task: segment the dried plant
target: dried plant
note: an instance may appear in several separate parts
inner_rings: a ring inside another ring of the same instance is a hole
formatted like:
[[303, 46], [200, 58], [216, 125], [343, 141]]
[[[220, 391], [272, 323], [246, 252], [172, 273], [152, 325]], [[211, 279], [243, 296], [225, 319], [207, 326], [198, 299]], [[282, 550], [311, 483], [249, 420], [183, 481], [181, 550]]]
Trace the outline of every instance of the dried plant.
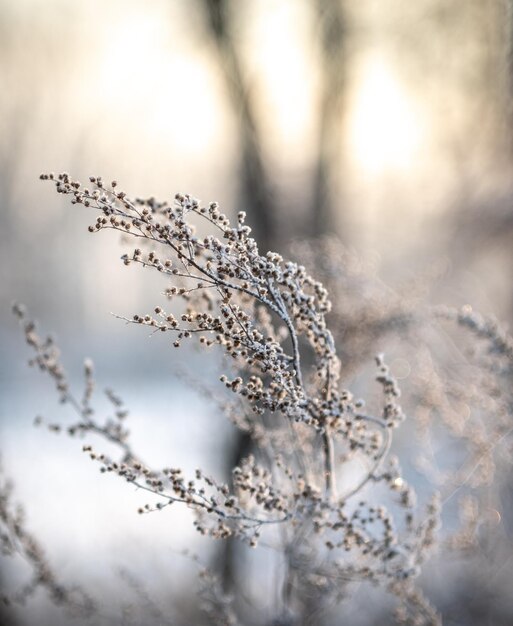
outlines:
[[[92, 401], [94, 387], [92, 363], [85, 363], [85, 391], [80, 398], [72, 393], [53, 341], [40, 338], [21, 306], [14, 307], [34, 354], [32, 362], [54, 379], [61, 401], [70, 405], [79, 419], [66, 428], [71, 435], [97, 434], [119, 447], [120, 457], [112, 459], [86, 442], [83, 450], [106, 471], [158, 497], [155, 505], [141, 503], [141, 515], [182, 503], [196, 512], [195, 526], [200, 533], [221, 540], [234, 537], [252, 547], [273, 547], [281, 560], [281, 599], [273, 609], [275, 624], [318, 624], [323, 612], [345, 598], [352, 583], [362, 581], [382, 588], [398, 598], [397, 622], [408, 624], [439, 624], [440, 616], [424, 596], [417, 581], [422, 566], [437, 541], [442, 498], [447, 499], [470, 480], [463, 473], [453, 476], [449, 494], [443, 492], [449, 483], [441, 481], [421, 506], [390, 450], [395, 433], [405, 419], [398, 384], [381, 355], [376, 356], [378, 386], [382, 392], [381, 409], [373, 413], [344, 386], [336, 344], [345, 339], [333, 335], [326, 321], [331, 317], [348, 336], [350, 306], [333, 309], [326, 288], [301, 266], [273, 252], [261, 254], [241, 211], [234, 226], [215, 203], [205, 206], [190, 196], [178, 194], [172, 203], [130, 198], [115, 183], [105, 184], [100, 177], [91, 177], [88, 188], [66, 174], [41, 176], [54, 182], [59, 193], [71, 196], [71, 202], [98, 212], [89, 232], [111, 229], [140, 240], [141, 246], [121, 257], [125, 265], [138, 264], [163, 274], [169, 305], [120, 319], [170, 337], [175, 349], [192, 339], [204, 350], [217, 345], [228, 359], [220, 380], [233, 396], [222, 401], [225, 414], [253, 440], [253, 453], [234, 468], [228, 485], [198, 469], [193, 476], [185, 476], [181, 468], [158, 468], [140, 459], [124, 426], [125, 410], [115, 394], [107, 393], [116, 410], [116, 419], [98, 420]], [[498, 389], [512, 372], [513, 341], [499, 327], [466, 310], [435, 309], [419, 314], [409, 305], [397, 301], [366, 316], [369, 327], [351, 348], [351, 337], [344, 347], [346, 361], [351, 350], [365, 355], [380, 333], [395, 328], [422, 328], [425, 317], [450, 319], [471, 330], [485, 346], [486, 378], [480, 377], [480, 398], [493, 397], [501, 412], [486, 440], [468, 432], [468, 438], [475, 450], [468, 467], [492, 458], [497, 446], [510, 432], [512, 406], [510, 389]], [[206, 571], [209, 623], [234, 624], [244, 619], [237, 615], [237, 597], [222, 589], [216, 576]], [[434, 370], [428, 381], [417, 378], [413, 408], [439, 414], [454, 431], [447, 405], [453, 388], [439, 386], [439, 398], [434, 398]], [[333, 277], [333, 262], [319, 265], [338, 303], [344, 296]], [[355, 475], [354, 460], [367, 469]]]
[[30, 580], [18, 589], [2, 594], [2, 601], [4, 605], [19, 604], [25, 604], [38, 588], [43, 588], [55, 604], [64, 607], [70, 611], [70, 615], [90, 616], [95, 610], [94, 604], [90, 597], [77, 586], [70, 586], [63, 582], [47, 560], [44, 550], [35, 536], [27, 529], [24, 513], [22, 507], [13, 502], [13, 483], [5, 477], [2, 470], [0, 474], [0, 524], [1, 532], [0, 536], [2, 556], [22, 561], [31, 574]]

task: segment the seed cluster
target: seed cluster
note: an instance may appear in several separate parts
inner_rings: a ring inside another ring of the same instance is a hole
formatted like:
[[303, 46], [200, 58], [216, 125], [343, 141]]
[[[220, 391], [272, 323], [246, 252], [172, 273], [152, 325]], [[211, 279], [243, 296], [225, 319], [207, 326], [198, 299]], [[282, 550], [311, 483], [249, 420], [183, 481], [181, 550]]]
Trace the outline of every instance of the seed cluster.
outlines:
[[[62, 404], [68, 404], [73, 408], [78, 419], [66, 427], [66, 432], [71, 436], [78, 435], [82, 437], [89, 432], [95, 433], [123, 450], [126, 459], [133, 458], [133, 453], [128, 442], [129, 431], [125, 428], [123, 422], [128, 414], [121, 399], [110, 389], [105, 389], [105, 395], [113, 406], [114, 414], [100, 421], [96, 417], [92, 402], [95, 386], [93, 374], [93, 362], [89, 359], [84, 360], [84, 390], [81, 399], [73, 393], [70, 387], [66, 373], [60, 359], [60, 351], [51, 336], [42, 339], [37, 333], [34, 321], [27, 319], [25, 308], [21, 305], [15, 303], [13, 310], [21, 325], [24, 333], [26, 342], [34, 352], [34, 356], [28, 362], [30, 366], [36, 366], [53, 380], [59, 395], [59, 399]], [[58, 433], [63, 429], [60, 424], [53, 422], [46, 423], [49, 430]], [[44, 419], [38, 415], [35, 420], [36, 425], [44, 424]]]

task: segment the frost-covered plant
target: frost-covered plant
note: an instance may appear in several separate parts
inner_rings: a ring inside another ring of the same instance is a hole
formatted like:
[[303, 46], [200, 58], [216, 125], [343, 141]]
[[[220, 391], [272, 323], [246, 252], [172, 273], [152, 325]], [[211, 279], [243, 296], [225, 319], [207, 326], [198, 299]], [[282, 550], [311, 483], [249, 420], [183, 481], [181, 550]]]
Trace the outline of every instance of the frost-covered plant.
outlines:
[[[272, 252], [261, 254], [241, 211], [233, 225], [214, 202], [207, 206], [187, 195], [177, 194], [171, 203], [129, 198], [115, 183], [105, 184], [100, 177], [91, 177], [87, 187], [66, 174], [41, 176], [55, 182], [57, 192], [71, 196], [72, 203], [92, 208], [98, 215], [89, 232], [113, 229], [140, 240], [140, 246], [121, 257], [126, 265], [138, 264], [161, 273], [166, 281], [167, 310], [160, 306], [123, 320], [171, 337], [170, 342], [176, 349], [190, 339], [206, 350], [218, 345], [228, 359], [221, 381], [234, 396], [224, 404], [227, 416], [253, 439], [253, 453], [234, 468], [228, 485], [198, 469], [193, 476], [185, 476], [180, 468], [157, 468], [141, 461], [124, 425], [126, 411], [114, 393], [107, 394], [116, 407], [116, 419], [99, 420], [92, 404], [94, 384], [92, 363], [85, 363], [86, 388], [82, 398], [73, 395], [51, 339], [41, 339], [21, 307], [15, 308], [35, 355], [32, 361], [54, 379], [62, 402], [72, 405], [79, 419], [67, 428], [71, 435], [93, 432], [118, 445], [122, 457], [113, 460], [86, 442], [84, 449], [101, 468], [159, 497], [156, 505], [141, 504], [140, 513], [161, 510], [181, 502], [195, 511], [197, 531], [218, 539], [236, 538], [254, 548], [267, 541], [280, 551], [282, 561], [280, 602], [273, 609], [278, 624], [308, 623], [312, 615], [342, 599], [354, 581], [366, 581], [393, 593], [399, 600], [397, 619], [403, 623], [438, 624], [440, 618], [421, 592], [416, 581], [422, 565], [435, 543], [440, 514], [440, 495], [435, 491], [422, 507], [417, 505], [415, 493], [404, 478], [398, 460], [389, 454], [393, 435], [406, 417], [399, 403], [400, 389], [381, 355], [376, 355], [377, 379], [384, 396], [379, 414], [366, 410], [366, 403], [344, 387], [334, 337], [326, 322], [332, 306], [327, 291], [305, 268]], [[211, 584], [209, 612], [220, 605], [218, 623], [237, 623], [236, 609], [221, 589], [213, 602]], [[511, 338], [487, 330], [487, 339], [493, 336], [511, 368]], [[459, 317], [459, 321], [481, 331], [468, 315]], [[352, 464], [356, 458], [366, 469], [356, 476]], [[399, 318], [410, 325], [412, 312]], [[441, 314], [452, 318], [457, 314], [445, 309]]]
[[67, 608], [72, 616], [90, 617], [96, 610], [92, 599], [78, 587], [69, 585], [59, 578], [58, 573], [53, 570], [47, 559], [43, 548], [35, 536], [26, 527], [24, 512], [21, 506], [13, 501], [13, 483], [4, 474], [0, 467], [0, 535], [1, 553], [4, 557], [19, 558], [27, 563], [32, 574], [31, 579], [14, 592], [2, 594], [1, 602], [6, 605], [13, 603], [23, 604], [41, 588], [45, 589], [53, 603]]

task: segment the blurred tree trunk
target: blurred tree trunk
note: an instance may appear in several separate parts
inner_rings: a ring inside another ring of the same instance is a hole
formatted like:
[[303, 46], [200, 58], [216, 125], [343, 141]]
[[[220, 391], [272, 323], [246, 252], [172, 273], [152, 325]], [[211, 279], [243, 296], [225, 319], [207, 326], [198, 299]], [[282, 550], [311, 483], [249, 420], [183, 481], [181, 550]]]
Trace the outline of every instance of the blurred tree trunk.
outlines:
[[230, 0], [202, 0], [208, 21], [210, 31], [219, 54], [219, 66], [223, 73], [227, 89], [238, 124], [237, 132], [240, 143], [240, 174], [239, 191], [241, 208], [245, 208], [250, 216], [249, 220], [262, 253], [274, 248], [275, 240], [275, 210], [270, 182], [266, 170], [262, 153], [262, 143], [258, 133], [254, 105], [250, 97], [250, 90], [244, 75], [240, 57], [231, 31], [230, 16]]
[[337, 183], [342, 173], [342, 143], [347, 79], [346, 74], [346, 34], [347, 30], [343, 0], [315, 0], [318, 20], [321, 66], [321, 87], [319, 117], [319, 132], [317, 152], [317, 161], [314, 178], [313, 201], [311, 213], [311, 235], [317, 236], [327, 233], [334, 233], [337, 229], [337, 213], [340, 213], [340, 199], [337, 192]]
[[505, 10], [506, 42], [506, 59], [509, 82], [508, 89], [509, 87], [509, 95], [513, 100], [513, 0], [505, 0]]
[[513, 0], [506, 0], [505, 7], [506, 29], [506, 55], [507, 85], [508, 119], [509, 140], [511, 161], [513, 161]]
[[[239, 182], [239, 207], [247, 211], [254, 236], [262, 253], [277, 248], [275, 221], [276, 209], [271, 191], [271, 185], [265, 167], [262, 151], [262, 143], [258, 132], [254, 107], [244, 74], [240, 57], [232, 33], [230, 15], [230, 0], [202, 0], [209, 30], [219, 56], [219, 66], [223, 75], [228, 95], [237, 120], [237, 133], [240, 145]], [[224, 588], [228, 590], [232, 589], [237, 578], [238, 554], [238, 545], [235, 540], [230, 539], [224, 542], [218, 565]], [[243, 431], [239, 431], [226, 453], [225, 471], [230, 482], [232, 469], [239, 464], [250, 453], [252, 446], [251, 438]]]
[[[342, 234], [346, 229], [340, 229], [341, 222], [340, 216], [343, 209], [340, 194], [343, 165], [342, 143], [344, 128], [347, 79], [347, 25], [344, 0], [314, 0], [317, 17], [318, 41], [320, 52], [320, 65], [319, 130], [317, 149], [317, 161], [314, 172], [312, 204], [310, 215], [310, 234], [313, 238], [327, 234]], [[321, 619], [323, 605], [321, 600], [315, 593], [302, 598], [301, 626], [309, 626]]]
[[[219, 66], [223, 75], [228, 95], [237, 120], [237, 132], [240, 144], [239, 189], [239, 205], [246, 210], [261, 251], [281, 248], [276, 228], [278, 208], [263, 156], [263, 142], [258, 130], [254, 101], [244, 73], [240, 56], [232, 30], [231, 11], [240, 6], [227, 0], [201, 0], [210, 35], [218, 52]], [[322, 81], [319, 110], [319, 135], [317, 145], [316, 165], [314, 169], [312, 206], [307, 221], [299, 231], [314, 236], [335, 232], [337, 223], [336, 216], [340, 202], [337, 193], [337, 177], [340, 176], [344, 102], [346, 82], [345, 63], [345, 17], [341, 0], [314, 0], [321, 48], [320, 56]], [[237, 577], [238, 557], [237, 543], [226, 541], [219, 565], [225, 589], [232, 588]], [[251, 452], [251, 440], [245, 433], [239, 432], [226, 456], [226, 472], [231, 479], [231, 470]]]

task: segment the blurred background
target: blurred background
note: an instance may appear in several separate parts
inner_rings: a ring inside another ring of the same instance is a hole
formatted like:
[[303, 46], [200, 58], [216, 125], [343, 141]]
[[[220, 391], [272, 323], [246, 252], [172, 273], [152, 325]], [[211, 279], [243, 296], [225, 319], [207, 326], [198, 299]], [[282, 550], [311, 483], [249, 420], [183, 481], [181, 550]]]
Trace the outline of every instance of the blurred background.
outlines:
[[[50, 383], [26, 368], [27, 351], [9, 308], [14, 300], [24, 302], [45, 331], [55, 331], [71, 378], [80, 384], [83, 356], [93, 357], [100, 386], [111, 386], [123, 396], [132, 413], [131, 427], [142, 451], [160, 463], [193, 468], [199, 463], [215, 472], [224, 469], [233, 432], [199, 395], [173, 376], [184, 355], [111, 317], [110, 311], [124, 315], [145, 312], [158, 303], [163, 287], [158, 278], [119, 262], [123, 249], [115, 235], [87, 236], [86, 227], [93, 219], [83, 207], [76, 209], [37, 178], [42, 171], [65, 171], [82, 181], [92, 174], [115, 180], [129, 194], [169, 199], [180, 190], [206, 201], [217, 200], [228, 215], [244, 209], [262, 248], [286, 251], [294, 240], [335, 234], [344, 247], [393, 290], [427, 271], [436, 274], [431, 302], [472, 306], [509, 324], [513, 317], [513, 101], [513, 3], [509, 0], [418, 0], [414, 3], [397, 0], [129, 0], [0, 0], [0, 430], [3, 467], [14, 480], [30, 526], [45, 546], [51, 563], [71, 582], [82, 582], [98, 598], [120, 597], [117, 606], [107, 604], [105, 623], [138, 623], [122, 612], [134, 601], [128, 586], [121, 583], [121, 567], [189, 604], [183, 591], [195, 575], [194, 566], [176, 552], [195, 539], [187, 510], [141, 518], [134, 514], [141, 497], [102, 477], [79, 452], [82, 444], [33, 429], [33, 415], [65, 419], [65, 410], [57, 405]], [[20, 624], [57, 624], [59, 617], [41, 594], [15, 616]], [[5, 562], [3, 579], [23, 580], [23, 569]]]

